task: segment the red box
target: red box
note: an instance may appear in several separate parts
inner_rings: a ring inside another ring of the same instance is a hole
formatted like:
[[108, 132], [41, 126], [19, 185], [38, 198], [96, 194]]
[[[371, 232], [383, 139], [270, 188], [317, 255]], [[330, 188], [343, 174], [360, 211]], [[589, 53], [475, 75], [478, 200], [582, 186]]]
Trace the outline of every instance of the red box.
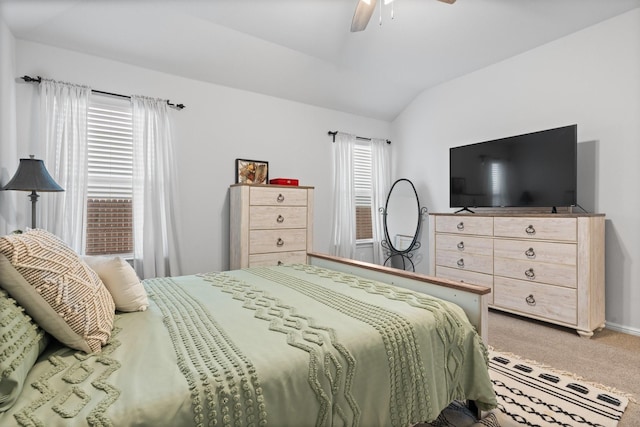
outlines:
[[298, 179], [284, 178], [273, 178], [275, 179], [270, 179], [269, 182], [270, 184], [279, 185], [299, 186], [299, 181]]

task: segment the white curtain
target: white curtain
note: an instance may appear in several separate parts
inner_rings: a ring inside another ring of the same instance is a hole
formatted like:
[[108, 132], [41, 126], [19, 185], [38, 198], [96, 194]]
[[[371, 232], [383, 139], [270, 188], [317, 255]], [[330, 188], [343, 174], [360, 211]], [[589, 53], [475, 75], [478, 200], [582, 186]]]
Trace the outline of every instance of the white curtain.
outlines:
[[337, 133], [335, 143], [333, 143], [333, 159], [334, 175], [333, 186], [334, 206], [332, 226], [332, 237], [331, 254], [347, 258], [354, 259], [356, 252], [356, 229], [355, 198], [353, 164], [353, 151], [356, 141], [356, 136], [343, 133]]
[[382, 265], [386, 257], [381, 242], [385, 238], [384, 231], [384, 222], [383, 217], [379, 211], [379, 208], [384, 208], [387, 196], [391, 183], [390, 158], [390, 146], [385, 139], [371, 139], [371, 149], [372, 175], [371, 179], [372, 191], [372, 203], [371, 207], [373, 252], [373, 262]]
[[134, 266], [136, 271], [141, 278], [174, 276], [180, 275], [180, 269], [177, 233], [178, 221], [175, 205], [177, 196], [176, 175], [177, 177], [170, 119], [167, 102], [163, 100], [132, 95], [133, 117], [133, 163]]
[[87, 164], [87, 115], [89, 98], [91, 91], [90, 87], [43, 79], [40, 86], [41, 130], [45, 153], [43, 160], [48, 171], [54, 180], [63, 188], [65, 192], [40, 193], [37, 209], [40, 217], [36, 222], [37, 227], [45, 229], [61, 238], [78, 253], [84, 253], [85, 235], [87, 180], [88, 175]]

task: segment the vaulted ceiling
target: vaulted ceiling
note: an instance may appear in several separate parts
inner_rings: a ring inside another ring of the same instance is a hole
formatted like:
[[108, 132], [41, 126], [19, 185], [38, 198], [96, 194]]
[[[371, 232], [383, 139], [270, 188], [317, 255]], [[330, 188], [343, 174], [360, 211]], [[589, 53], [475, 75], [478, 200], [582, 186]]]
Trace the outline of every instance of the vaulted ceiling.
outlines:
[[384, 120], [392, 120], [420, 93], [426, 89], [518, 54], [640, 6], [640, 0], [458, 0], [453, 6], [434, 0], [394, 0], [394, 19], [390, 18], [390, 5], [382, 8], [382, 26], [378, 9], [365, 31], [354, 33], [349, 30], [357, 0], [0, 0], [0, 14], [16, 38], [52, 45], [186, 77]]

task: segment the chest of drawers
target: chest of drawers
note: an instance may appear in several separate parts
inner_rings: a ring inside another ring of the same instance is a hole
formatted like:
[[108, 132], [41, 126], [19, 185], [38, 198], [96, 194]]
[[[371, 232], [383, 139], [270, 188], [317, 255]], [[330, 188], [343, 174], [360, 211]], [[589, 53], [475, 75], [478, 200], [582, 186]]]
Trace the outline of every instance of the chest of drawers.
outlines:
[[431, 214], [430, 219], [431, 244], [430, 261], [431, 272], [437, 276], [491, 287], [493, 291], [489, 301], [490, 307], [573, 328], [582, 336], [591, 336], [594, 330], [604, 327], [605, 317], [604, 294], [604, 215], [557, 214], [477, 215]]
[[282, 263], [306, 263], [306, 253], [312, 250], [313, 240], [313, 187], [294, 187], [290, 186], [237, 184], [230, 187], [230, 269], [235, 269], [258, 266], [275, 265]]

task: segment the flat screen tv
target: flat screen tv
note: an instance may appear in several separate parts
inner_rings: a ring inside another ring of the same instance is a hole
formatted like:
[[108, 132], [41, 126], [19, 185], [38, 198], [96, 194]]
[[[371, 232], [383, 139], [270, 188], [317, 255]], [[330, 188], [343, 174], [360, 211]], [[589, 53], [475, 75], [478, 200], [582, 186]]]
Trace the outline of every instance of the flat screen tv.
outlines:
[[576, 205], [577, 169], [577, 124], [562, 127], [451, 148], [450, 153], [450, 208], [495, 207], [564, 207]]

